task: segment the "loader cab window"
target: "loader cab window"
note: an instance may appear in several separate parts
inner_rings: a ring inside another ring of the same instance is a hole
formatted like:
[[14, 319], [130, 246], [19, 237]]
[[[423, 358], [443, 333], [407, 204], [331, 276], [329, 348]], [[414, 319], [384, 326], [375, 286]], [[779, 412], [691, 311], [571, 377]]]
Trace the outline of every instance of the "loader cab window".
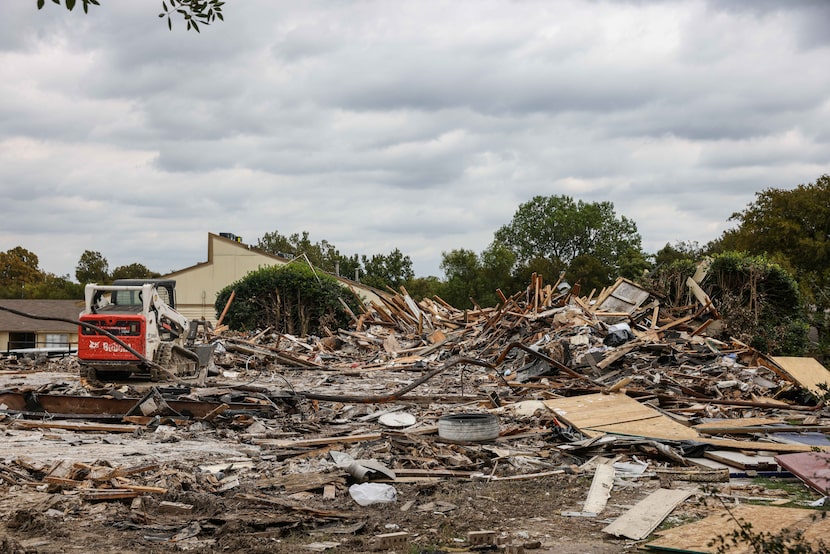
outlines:
[[142, 313], [143, 306], [139, 291], [97, 291], [94, 296], [92, 302], [92, 309], [93, 313]]
[[113, 294], [112, 303], [118, 305], [125, 305], [138, 306], [142, 305], [141, 291], [114, 291]]

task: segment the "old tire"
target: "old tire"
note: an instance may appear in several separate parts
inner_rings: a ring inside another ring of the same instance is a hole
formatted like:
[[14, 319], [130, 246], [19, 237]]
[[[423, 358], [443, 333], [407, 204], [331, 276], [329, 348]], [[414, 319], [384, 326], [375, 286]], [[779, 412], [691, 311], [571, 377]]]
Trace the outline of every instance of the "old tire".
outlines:
[[499, 422], [497, 416], [491, 414], [473, 413], [466, 414], [456, 414], [439, 417], [438, 425], [439, 437], [446, 440], [462, 442], [480, 442], [492, 440], [499, 436]]

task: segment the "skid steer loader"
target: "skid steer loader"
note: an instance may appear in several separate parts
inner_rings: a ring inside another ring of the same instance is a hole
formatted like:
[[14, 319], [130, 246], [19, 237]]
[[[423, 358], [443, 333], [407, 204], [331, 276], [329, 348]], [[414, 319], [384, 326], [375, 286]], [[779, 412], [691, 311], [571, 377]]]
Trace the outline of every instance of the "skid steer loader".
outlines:
[[100, 380], [136, 377], [156, 381], [197, 376], [200, 368], [207, 363], [204, 349], [211, 349], [211, 345], [196, 345], [195, 341], [199, 326], [206, 323], [202, 320], [189, 320], [175, 310], [175, 280], [147, 279], [143, 280], [116, 280], [113, 285], [87, 284], [85, 288], [85, 307], [79, 318], [81, 322], [103, 329], [120, 340], [140, 357], [105, 334], [82, 324], [79, 329], [78, 346], [78, 359], [81, 366], [81, 375], [92, 380]]

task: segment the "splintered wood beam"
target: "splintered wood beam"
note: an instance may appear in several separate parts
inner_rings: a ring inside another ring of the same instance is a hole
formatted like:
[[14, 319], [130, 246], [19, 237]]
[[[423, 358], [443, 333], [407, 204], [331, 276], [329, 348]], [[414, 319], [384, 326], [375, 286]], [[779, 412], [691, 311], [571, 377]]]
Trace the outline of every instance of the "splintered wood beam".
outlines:
[[339, 301], [350, 317], [355, 323], [358, 323], [358, 318], [351, 309], [348, 305], [342, 298], [338, 297]]
[[397, 325], [397, 321], [388, 313], [384, 307], [380, 305], [373, 301], [372, 300], [371, 306], [375, 311], [381, 318], [383, 320], [394, 325]]
[[433, 297], [436, 301], [447, 309], [452, 311], [453, 312], [459, 311], [454, 307], [448, 303], [439, 296], [438, 295], [434, 295]]
[[658, 325], [658, 321], [660, 306], [659, 304], [656, 304], [653, 309], [651, 320], [651, 328], [653, 329], [657, 329]]
[[132, 433], [141, 427], [135, 425], [118, 425], [83, 423], [59, 422], [29, 421], [19, 420], [14, 423], [14, 425], [30, 429], [59, 429], [76, 431]]
[[221, 325], [224, 318], [228, 311], [231, 304], [235, 297], [235, 290], [232, 291], [215, 326], [217, 328]]

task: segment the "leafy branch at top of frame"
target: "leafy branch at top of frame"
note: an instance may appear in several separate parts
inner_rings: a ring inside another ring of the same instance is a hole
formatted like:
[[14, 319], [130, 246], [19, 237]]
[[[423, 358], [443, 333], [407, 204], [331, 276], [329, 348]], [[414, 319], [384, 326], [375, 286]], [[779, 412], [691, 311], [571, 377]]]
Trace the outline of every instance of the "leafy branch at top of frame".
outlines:
[[187, 30], [194, 30], [198, 33], [200, 32], [199, 25], [208, 26], [217, 19], [224, 21], [222, 12], [222, 8], [225, 2], [218, 0], [163, 0], [162, 4], [163, 12], [159, 14], [160, 18], [167, 18], [168, 28], [172, 31], [172, 23], [171, 14], [177, 13], [182, 16], [185, 21], [187, 26]]
[[[200, 27], [209, 25], [217, 20], [224, 21], [222, 10], [225, 2], [221, 0], [162, 0], [162, 13], [159, 14], [159, 18], [167, 18], [168, 29], [172, 30], [172, 15], [181, 16], [185, 21], [187, 30], [193, 30], [199, 33]], [[78, 4], [78, 0], [52, 0], [53, 4], [62, 5], [71, 12]], [[88, 12], [90, 6], [100, 6], [99, 0], [80, 0], [84, 13]], [[47, 0], [37, 0], [37, 8], [42, 10]]]
[[[84, 13], [88, 13], [89, 6], [92, 5], [98, 6], [99, 4], [98, 0], [81, 0], [83, 8]], [[65, 6], [69, 11], [73, 10], [77, 2], [76, 0], [65, 0]], [[38, 9], [42, 9], [45, 4], [45, 0], [37, 0], [37, 5]], [[61, 0], [51, 0], [55, 4], [61, 5]]]

